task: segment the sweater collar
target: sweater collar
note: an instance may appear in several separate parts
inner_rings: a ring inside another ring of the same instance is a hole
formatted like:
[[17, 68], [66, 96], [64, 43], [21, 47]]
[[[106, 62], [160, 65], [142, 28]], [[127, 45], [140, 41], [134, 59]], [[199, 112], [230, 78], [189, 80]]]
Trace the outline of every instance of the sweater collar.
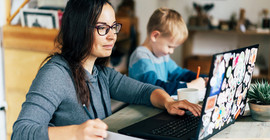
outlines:
[[[54, 55], [50, 61], [57, 64], [62, 66], [66, 69], [71, 72], [70, 69], [68, 62], [65, 59], [65, 58], [60, 55], [55, 55], [55, 57]], [[89, 82], [93, 83], [91, 82], [96, 82], [97, 80], [98, 74], [98, 70], [96, 66], [94, 64], [93, 68], [92, 73], [91, 75], [87, 70], [85, 70], [86, 78], [85, 76], [85, 81], [89, 83]]]
[[85, 71], [86, 75], [85, 79], [87, 83], [88, 82], [89, 84], [89, 82], [94, 83], [92, 82], [97, 82], [98, 72], [98, 71], [95, 65], [93, 67], [92, 74], [90, 74], [86, 69]]

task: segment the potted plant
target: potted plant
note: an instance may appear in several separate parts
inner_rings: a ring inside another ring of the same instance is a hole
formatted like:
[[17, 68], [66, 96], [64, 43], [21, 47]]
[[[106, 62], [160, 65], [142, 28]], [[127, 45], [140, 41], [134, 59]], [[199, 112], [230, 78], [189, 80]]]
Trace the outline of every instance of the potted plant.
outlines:
[[255, 84], [252, 84], [248, 93], [249, 104], [251, 115], [252, 118], [256, 120], [263, 121], [270, 121], [270, 84], [266, 81], [262, 80], [261, 82], [255, 82]]

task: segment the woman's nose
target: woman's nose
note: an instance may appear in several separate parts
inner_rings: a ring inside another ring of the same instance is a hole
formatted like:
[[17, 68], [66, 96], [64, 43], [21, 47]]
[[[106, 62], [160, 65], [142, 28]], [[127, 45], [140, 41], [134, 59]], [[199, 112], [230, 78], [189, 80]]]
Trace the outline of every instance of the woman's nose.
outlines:
[[117, 36], [112, 30], [113, 29], [109, 29], [109, 32], [107, 34], [107, 39], [112, 39], [110, 40], [116, 39], [116, 35]]

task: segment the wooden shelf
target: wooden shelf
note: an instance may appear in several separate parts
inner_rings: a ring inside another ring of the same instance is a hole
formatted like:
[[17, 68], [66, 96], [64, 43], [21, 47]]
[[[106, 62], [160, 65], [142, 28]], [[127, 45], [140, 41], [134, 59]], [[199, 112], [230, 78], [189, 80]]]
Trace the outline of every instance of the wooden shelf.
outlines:
[[[54, 44], [55, 37], [56, 37], [59, 31], [60, 30], [55, 29], [35, 28], [30, 28], [26, 27], [9, 25], [4, 25], [6, 26], [3, 26], [3, 48], [19, 49], [35, 51], [43, 52], [47, 52], [49, 53], [53, 51], [55, 45]], [[129, 39], [129, 36], [125, 31], [121, 31], [118, 35], [117, 41], [124, 41], [128, 39]]]
[[242, 32], [234, 30], [224, 31], [215, 29], [213, 30], [206, 30], [200, 29], [202, 30], [196, 30], [192, 29], [188, 31], [192, 33], [195, 32], [207, 32], [223, 34], [231, 34], [246, 35], [269, 35], [270, 37], [270, 32], [266, 33], [268, 32], [259, 32], [247, 30], [246, 32]]
[[[270, 37], [270, 33], [266, 32], [259, 32], [247, 30], [246, 32], [242, 32], [234, 30], [227, 31], [217, 30], [196, 29], [195, 29], [189, 29], [189, 36], [187, 40], [185, 41], [183, 45], [182, 58], [184, 66], [185, 67], [192, 70], [196, 72], [196, 65], [199, 65], [196, 63], [201, 63], [202, 59], [198, 59], [197, 61], [191, 61], [194, 56], [193, 51], [193, 43], [195, 34], [199, 33], [206, 34], [210, 34], [229, 35], [233, 35], [242, 37], [251, 36], [259, 36], [264, 38], [268, 38]], [[253, 76], [254, 79], [266, 79], [270, 80], [270, 57], [268, 57], [268, 69], [265, 73], [261, 73], [261, 74], [257, 76]], [[212, 62], [210, 61], [206, 62], [208, 63], [208, 64]], [[239, 40], [238, 37], [237, 40]], [[237, 43], [236, 46], [237, 48]], [[208, 69], [210, 69], [209, 67]], [[194, 69], [191, 69], [192, 68]]]
[[51, 52], [54, 48], [54, 40], [58, 33], [58, 30], [56, 29], [33, 28], [9, 25], [6, 25], [4, 26], [3, 27], [3, 47], [5, 48], [20, 49], [36, 51], [45, 52]]

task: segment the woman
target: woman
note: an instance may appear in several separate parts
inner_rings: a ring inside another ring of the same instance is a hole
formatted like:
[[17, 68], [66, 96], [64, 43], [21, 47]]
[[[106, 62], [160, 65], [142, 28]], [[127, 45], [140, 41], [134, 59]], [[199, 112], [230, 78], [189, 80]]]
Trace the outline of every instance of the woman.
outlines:
[[[66, 7], [63, 15], [61, 28], [57, 40], [60, 51], [49, 57], [50, 59], [39, 71], [31, 86], [24, 102], [19, 116], [13, 127], [12, 139], [76, 139], [80, 140], [89, 139], [102, 139], [108, 136], [106, 132], [108, 126], [100, 120], [105, 118], [111, 114], [110, 98], [122, 101], [129, 103], [138, 104], [152, 105], [156, 107], [167, 109], [168, 113], [182, 115], [184, 114], [183, 108], [189, 110], [196, 116], [200, 115], [201, 106], [184, 101], [174, 101], [165, 91], [154, 86], [136, 81], [121, 74], [105, 66], [111, 53], [119, 31], [122, 25], [116, 22], [114, 10], [107, 0], [69, 0]], [[87, 107], [85, 112], [83, 105]], [[88, 116], [86, 112], [90, 112]]]

